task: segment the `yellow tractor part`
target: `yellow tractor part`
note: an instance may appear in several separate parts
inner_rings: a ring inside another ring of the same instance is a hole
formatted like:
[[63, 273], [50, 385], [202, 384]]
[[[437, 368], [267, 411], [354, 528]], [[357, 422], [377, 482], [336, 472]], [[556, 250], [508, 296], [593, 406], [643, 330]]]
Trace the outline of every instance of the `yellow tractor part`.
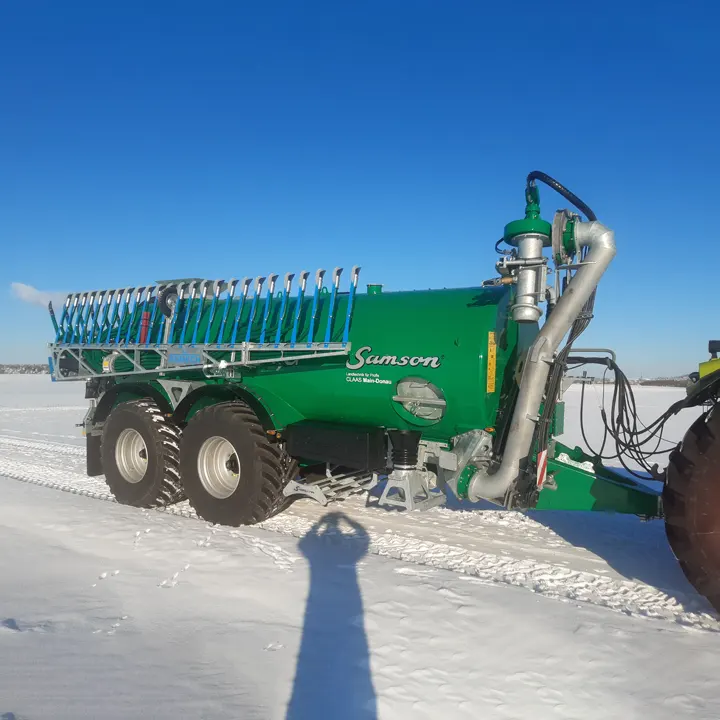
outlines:
[[699, 364], [699, 377], [703, 378], [712, 373], [716, 371], [720, 370], [720, 358], [715, 358]]

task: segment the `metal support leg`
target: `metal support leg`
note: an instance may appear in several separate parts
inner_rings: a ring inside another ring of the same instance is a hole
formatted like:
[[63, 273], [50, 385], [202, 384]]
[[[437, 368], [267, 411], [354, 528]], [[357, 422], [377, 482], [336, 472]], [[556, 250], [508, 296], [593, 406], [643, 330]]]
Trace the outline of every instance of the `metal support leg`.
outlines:
[[[255, 282], [256, 282], [255, 292], [252, 300], [245, 339], [246, 344], [250, 342], [253, 324], [258, 304], [260, 300], [260, 295], [262, 291], [262, 287], [266, 277], [257, 277]], [[239, 322], [239, 314], [236, 318], [236, 324], [233, 336], [232, 344], [234, 344], [234, 340], [237, 328], [237, 322]]]
[[200, 297], [192, 334], [191, 345], [195, 346], [197, 342], [197, 338], [199, 327], [201, 323], [209, 281], [202, 281], [201, 286]]
[[294, 316], [294, 318], [291, 335], [290, 345], [293, 349], [297, 343], [298, 328], [303, 304], [307, 281], [310, 273], [307, 271], [302, 271], [300, 274], [300, 281]]
[[112, 330], [118, 310], [121, 298], [125, 291], [125, 289], [118, 289], [112, 298], [106, 333], [105, 334], [104, 343], [108, 345], [111, 341]]
[[403, 508], [409, 511], [418, 510], [425, 510], [445, 503], [446, 499], [444, 494], [439, 489], [430, 490], [430, 483], [436, 480], [435, 474], [426, 469], [410, 468], [412, 469], [396, 469], [388, 476], [386, 485], [378, 503], [380, 505]]
[[79, 294], [75, 294], [72, 299], [72, 303], [67, 317], [67, 323], [63, 338], [63, 342], [68, 343], [72, 340], [72, 324], [79, 300], [80, 296]]
[[140, 308], [140, 299], [145, 288], [140, 286], [136, 291], [132, 311], [129, 315], [128, 326], [125, 341], [126, 346], [130, 344], [134, 322]]
[[345, 323], [342, 342], [345, 347], [349, 341], [349, 335], [353, 306], [354, 300], [356, 293], [359, 279], [360, 267], [358, 266], [354, 266], [351, 271], [351, 278]]
[[265, 342], [265, 339], [268, 321], [271, 314], [275, 286], [278, 276], [277, 274], [270, 274], [268, 281], [268, 288], [266, 294], [265, 306], [264, 311], [259, 342], [262, 346]]
[[277, 328], [275, 338], [275, 348], [277, 348], [281, 342], [283, 325], [288, 302], [289, 295], [291, 290], [292, 282], [294, 275], [293, 273], [287, 273], [284, 278], [282, 295], [281, 298], [281, 304], [278, 316]]
[[208, 319], [204, 341], [204, 344], [209, 345], [212, 326], [220, 293], [221, 293], [224, 282], [223, 280], [218, 280], [215, 284], [215, 286]]
[[72, 296], [68, 295], [65, 301], [61, 315], [58, 328], [56, 332], [56, 342], [60, 342], [64, 336], [64, 324], [67, 317], [71, 301]]
[[118, 311], [117, 324], [117, 331], [115, 337], [115, 344], [119, 344], [120, 342], [122, 331], [122, 326], [123, 320], [127, 313], [130, 304], [133, 288], [128, 288], [126, 292], [121, 299]]
[[80, 328], [82, 327], [84, 310], [86, 306], [89, 293], [85, 292], [87, 293], [83, 293], [77, 313], [76, 322], [72, 332], [71, 338], [71, 342], [73, 343], [77, 342], [79, 338]]
[[224, 333], [227, 320], [234, 296], [236, 287], [238, 283], [238, 279], [231, 279], [228, 289], [221, 322], [218, 333], [217, 342], [218, 345], [223, 343]]
[[316, 273], [315, 284], [315, 290], [313, 298], [311, 317], [307, 340], [308, 347], [312, 346], [316, 318], [318, 307], [320, 294], [323, 286], [323, 278], [326, 271], [323, 269], [318, 269]]
[[336, 267], [333, 272], [332, 287], [330, 299], [326, 329], [324, 342], [325, 347], [329, 347], [332, 334], [332, 327], [336, 302], [339, 288], [340, 278], [343, 268], [339, 267]]
[[171, 320], [165, 322], [166, 331], [165, 332], [165, 336], [163, 340], [166, 343], [172, 343], [174, 335], [175, 328], [183, 301], [185, 290], [185, 285], [181, 283], [178, 287], [178, 293], [176, 302], [172, 310], [172, 316]]
[[190, 316], [192, 312], [194, 302], [198, 289], [197, 284], [191, 282], [191, 288], [188, 300], [187, 300], [179, 344], [181, 345], [185, 345], [185, 338]]

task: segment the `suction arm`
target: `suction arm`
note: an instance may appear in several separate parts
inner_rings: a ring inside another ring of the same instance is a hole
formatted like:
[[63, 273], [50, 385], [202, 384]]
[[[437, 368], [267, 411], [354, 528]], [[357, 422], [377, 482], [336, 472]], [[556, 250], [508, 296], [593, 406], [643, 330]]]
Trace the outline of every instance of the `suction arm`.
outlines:
[[579, 250], [586, 246], [589, 251], [532, 345], [528, 352], [522, 374], [519, 391], [502, 460], [496, 471], [492, 474], [480, 469], [471, 480], [468, 490], [469, 500], [476, 501], [482, 499], [494, 500], [502, 497], [526, 468], [541, 403], [552, 361], [562, 341], [597, 286], [601, 277], [616, 254], [614, 232], [596, 221], [576, 223], [575, 240]]

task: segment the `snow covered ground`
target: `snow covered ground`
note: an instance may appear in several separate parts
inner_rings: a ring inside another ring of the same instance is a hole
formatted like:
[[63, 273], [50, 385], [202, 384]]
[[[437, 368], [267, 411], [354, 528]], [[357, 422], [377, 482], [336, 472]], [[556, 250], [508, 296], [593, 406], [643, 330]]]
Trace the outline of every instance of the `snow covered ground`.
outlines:
[[[552, 512], [528, 514], [449, 507], [418, 514], [382, 511], [357, 497], [329, 509], [302, 500], [261, 527], [234, 529], [207, 526], [184, 503], [165, 512], [135, 510], [110, 502], [102, 479], [84, 476], [84, 442], [77, 427], [86, 409], [81, 383], [52, 384], [46, 376], [0, 376], [0, 579], [0, 718], [385, 718], [631, 718], [720, 717], [718, 618], [686, 582], [668, 548], [661, 522], [614, 515]], [[682, 394], [682, 390], [639, 388], [636, 393], [642, 419], [651, 420]], [[565, 443], [582, 445], [577, 422], [579, 388], [569, 390]], [[668, 438], [678, 441], [696, 413], [687, 410], [668, 427]], [[586, 409], [593, 441], [598, 438], [597, 406], [588, 387]]]

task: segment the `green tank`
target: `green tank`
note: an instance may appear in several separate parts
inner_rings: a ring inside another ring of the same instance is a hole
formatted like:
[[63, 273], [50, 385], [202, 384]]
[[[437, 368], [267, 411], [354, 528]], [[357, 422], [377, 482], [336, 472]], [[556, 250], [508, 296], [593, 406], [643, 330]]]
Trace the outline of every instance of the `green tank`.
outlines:
[[[312, 360], [290, 365], [264, 364], [240, 372], [237, 379], [264, 404], [277, 430], [300, 420], [321, 420], [327, 422], [422, 430], [425, 438], [445, 441], [468, 430], [494, 426], [501, 396], [508, 364], [516, 355], [518, 328], [508, 315], [510, 293], [508, 288], [472, 288], [444, 290], [357, 295], [349, 334], [350, 346], [349, 356]], [[341, 316], [346, 314], [348, 295], [341, 295], [336, 309]], [[320, 326], [326, 322], [327, 308], [320, 317]]]

